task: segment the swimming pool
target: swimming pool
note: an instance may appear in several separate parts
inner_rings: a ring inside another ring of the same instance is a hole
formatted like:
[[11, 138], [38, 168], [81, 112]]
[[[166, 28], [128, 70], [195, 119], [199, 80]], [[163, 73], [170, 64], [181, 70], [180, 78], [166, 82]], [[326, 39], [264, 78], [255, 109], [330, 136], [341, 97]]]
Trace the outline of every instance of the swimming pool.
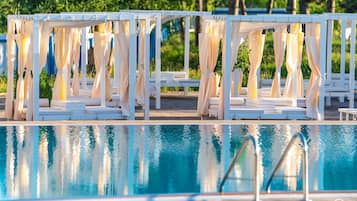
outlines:
[[[309, 178], [311, 191], [340, 190], [357, 190], [356, 174], [357, 170], [357, 125], [252, 125], [151, 125], [143, 126], [135, 125], [125, 126], [121, 125], [63, 126], [14, 126], [0, 127], [0, 199], [84, 197], [111, 196], [169, 193], [194, 193], [217, 192], [217, 188], [235, 152], [239, 149], [248, 133], [257, 136], [262, 155], [259, 165], [262, 170], [262, 190], [265, 189], [266, 182], [292, 135], [301, 131], [309, 141]], [[301, 152], [294, 148], [291, 152], [293, 157], [289, 157], [272, 184], [272, 191], [290, 191], [301, 190]], [[229, 181], [224, 191], [252, 192], [252, 163], [250, 154], [247, 150], [235, 167], [234, 173], [239, 179]]]

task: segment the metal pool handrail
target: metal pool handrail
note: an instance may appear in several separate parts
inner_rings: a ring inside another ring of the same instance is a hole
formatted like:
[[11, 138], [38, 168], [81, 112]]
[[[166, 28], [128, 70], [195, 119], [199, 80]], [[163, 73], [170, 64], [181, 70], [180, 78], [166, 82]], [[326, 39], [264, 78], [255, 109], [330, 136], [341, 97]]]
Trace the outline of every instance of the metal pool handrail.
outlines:
[[259, 148], [257, 145], [257, 141], [255, 137], [251, 135], [248, 135], [244, 143], [236, 154], [233, 160], [230, 165], [228, 170], [224, 176], [222, 182], [220, 183], [219, 190], [220, 194], [226, 181], [228, 178], [228, 176], [231, 172], [238, 159], [240, 158], [244, 150], [248, 145], [250, 141], [252, 146], [253, 147], [254, 161], [254, 172], [253, 176], [254, 184], [254, 196], [256, 201], [259, 201], [259, 183], [260, 185], [259, 176], [258, 172], [259, 174], [260, 169], [258, 169]]
[[309, 193], [308, 168], [308, 147], [306, 139], [302, 133], [296, 133], [291, 139], [289, 143], [283, 153], [283, 154], [280, 159], [269, 179], [267, 183], [266, 190], [269, 194], [270, 192], [271, 182], [279, 169], [283, 163], [285, 158], [287, 157], [287, 155], [291, 148], [294, 144], [295, 140], [300, 140], [302, 146], [298, 146], [303, 150], [303, 186], [304, 200], [308, 201], [309, 199]]

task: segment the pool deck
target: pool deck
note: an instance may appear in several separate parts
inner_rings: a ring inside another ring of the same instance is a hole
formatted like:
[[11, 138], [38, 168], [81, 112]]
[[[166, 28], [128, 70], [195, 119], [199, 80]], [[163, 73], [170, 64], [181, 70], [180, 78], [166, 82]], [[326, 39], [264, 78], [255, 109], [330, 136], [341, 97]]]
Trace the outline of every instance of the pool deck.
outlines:
[[[100, 200], [111, 201], [173, 201], [252, 201], [255, 199], [251, 193], [230, 193], [224, 194], [212, 193], [210, 194], [178, 194], [162, 195], [134, 196], [111, 197], [107, 198], [105, 197], [101, 197]], [[314, 192], [309, 194], [309, 199], [315, 201], [353, 201], [357, 200], [357, 192], [353, 191], [341, 192], [338, 191], [334, 192], [330, 192]], [[269, 193], [271, 194], [263, 193], [260, 194], [260, 200], [269, 201], [292, 201], [303, 200], [303, 196], [301, 192], [292, 192], [290, 193]], [[82, 201], [86, 200], [90, 201], [94, 200], [98, 200], [98, 198], [70, 198], [62, 200], [71, 201]], [[59, 199], [55, 199], [58, 201]]]
[[[197, 115], [196, 111], [197, 105], [197, 93], [191, 93], [187, 96], [185, 96], [181, 93], [166, 93], [162, 94], [161, 103], [161, 109], [155, 109], [155, 99], [151, 97], [150, 104], [150, 120], [160, 120], [169, 121], [171, 120], [176, 122], [181, 120], [187, 123], [187, 120], [196, 120], [201, 122], [201, 118]], [[346, 99], [344, 103], [340, 103], [337, 99], [333, 98], [331, 106], [325, 107], [325, 119], [328, 120], [323, 122], [327, 123], [329, 121], [338, 120], [339, 118], [338, 108], [343, 107], [348, 107], [348, 103]], [[5, 97], [2, 93], [0, 96], [0, 121], [7, 121], [4, 114], [5, 102]], [[143, 120], [143, 110], [137, 110], [136, 115], [136, 120]], [[205, 119], [207, 120], [218, 121], [212, 118]], [[265, 120], [259, 120], [259, 122], [270, 122]], [[294, 122], [294, 120], [288, 120], [289, 123]], [[279, 120], [279, 122], [285, 122], [285, 120]], [[357, 105], [357, 101], [355, 99], [355, 105]], [[248, 122], [245, 119], [244, 122]], [[302, 122], [301, 120], [297, 122]], [[276, 120], [273, 121], [276, 123]]]

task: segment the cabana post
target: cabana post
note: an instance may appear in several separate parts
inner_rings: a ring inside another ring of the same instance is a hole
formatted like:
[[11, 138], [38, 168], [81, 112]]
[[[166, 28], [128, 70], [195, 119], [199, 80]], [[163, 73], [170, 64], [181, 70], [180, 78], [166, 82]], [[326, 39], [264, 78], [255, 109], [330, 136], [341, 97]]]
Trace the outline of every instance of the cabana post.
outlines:
[[[189, 77], [189, 60], [190, 42], [190, 16], [186, 16], [185, 19], [185, 24], [184, 47], [185, 48], [184, 53], [184, 65], [185, 79], [188, 79]], [[188, 88], [186, 85], [184, 88], [184, 95], [187, 96], [188, 94]]]
[[27, 120], [33, 120], [35, 121], [40, 120], [39, 115], [39, 97], [40, 99], [39, 86], [40, 66], [39, 67], [40, 48], [39, 27], [39, 22], [36, 17], [35, 17], [33, 21], [33, 33], [32, 38], [33, 44], [32, 48], [33, 54], [33, 78], [32, 83], [33, 93], [30, 93], [30, 98], [32, 98], [33, 104], [33, 114], [27, 114]]
[[155, 97], [155, 107], [156, 109], [160, 109], [161, 105], [160, 99], [161, 93], [160, 94], [161, 86], [160, 80], [161, 74], [161, 51], [160, 53], [161, 45], [161, 17], [162, 16], [158, 15], [156, 17], [156, 21], [155, 38], [156, 36], [155, 43], [155, 90], [156, 88]]

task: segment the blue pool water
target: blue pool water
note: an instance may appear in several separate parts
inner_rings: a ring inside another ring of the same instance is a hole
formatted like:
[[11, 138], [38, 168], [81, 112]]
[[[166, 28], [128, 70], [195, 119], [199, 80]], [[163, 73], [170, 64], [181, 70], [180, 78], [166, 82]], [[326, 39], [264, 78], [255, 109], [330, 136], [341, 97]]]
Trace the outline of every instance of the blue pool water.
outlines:
[[[165, 125], [131, 126], [109, 125], [107, 126], [24, 126], [0, 127], [0, 199], [49, 198], [112, 196], [167, 193], [180, 193], [217, 192], [217, 187], [235, 152], [239, 149], [248, 133], [256, 135], [262, 155], [259, 165], [262, 170], [262, 190], [264, 189], [268, 178], [292, 135], [297, 132], [302, 132], [308, 140], [309, 148], [309, 178], [311, 191], [338, 190], [357, 190], [357, 126], [319, 125]], [[301, 190], [301, 150], [295, 147], [291, 152], [292, 156], [285, 162], [272, 184], [272, 191], [290, 191]], [[231, 175], [240, 179], [230, 180], [225, 187], [225, 191], [251, 192], [252, 186], [251, 176], [253, 168], [249, 150], [246, 150]]]

